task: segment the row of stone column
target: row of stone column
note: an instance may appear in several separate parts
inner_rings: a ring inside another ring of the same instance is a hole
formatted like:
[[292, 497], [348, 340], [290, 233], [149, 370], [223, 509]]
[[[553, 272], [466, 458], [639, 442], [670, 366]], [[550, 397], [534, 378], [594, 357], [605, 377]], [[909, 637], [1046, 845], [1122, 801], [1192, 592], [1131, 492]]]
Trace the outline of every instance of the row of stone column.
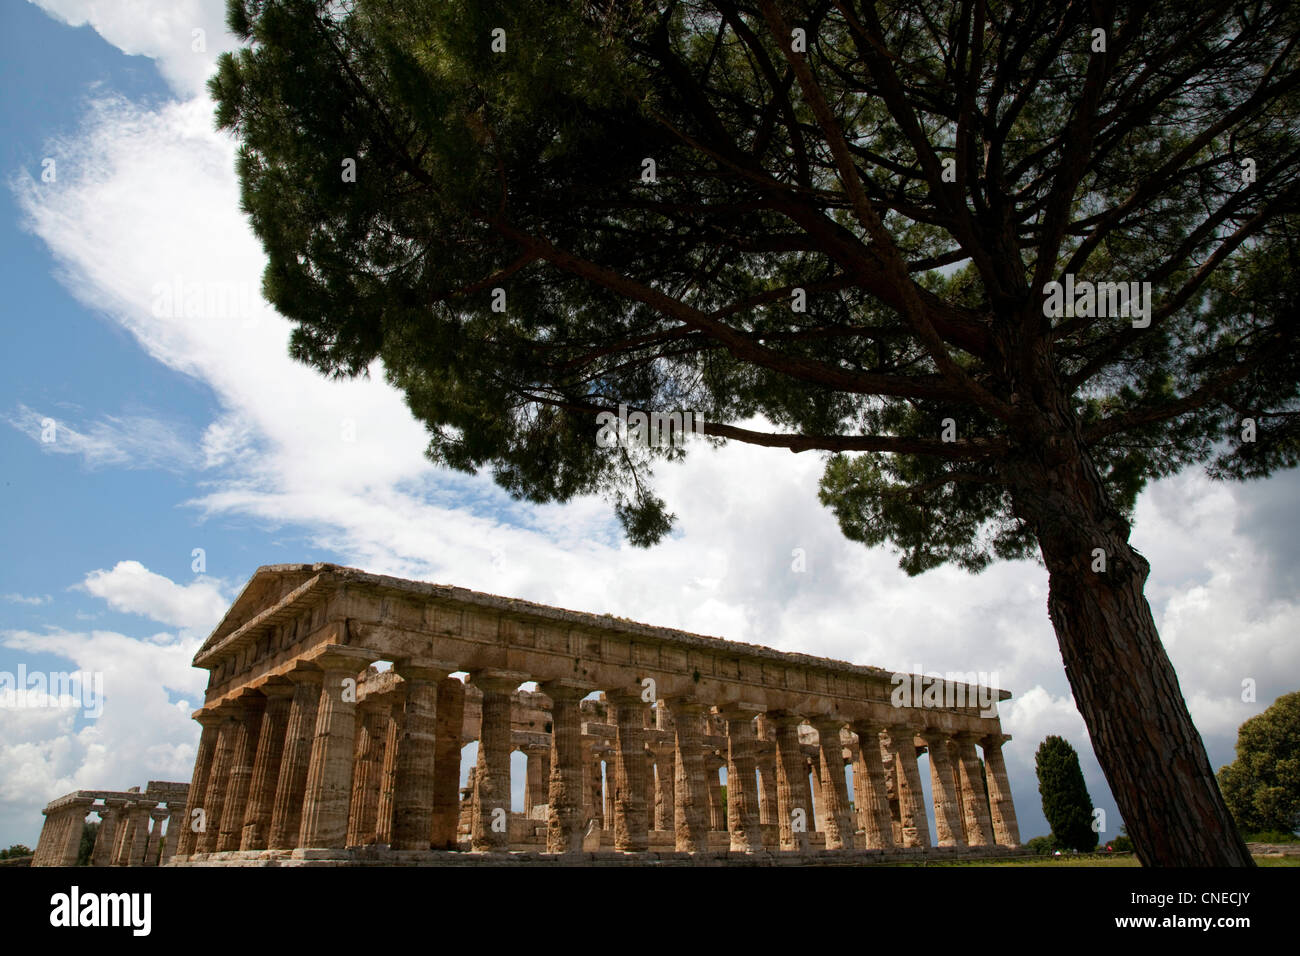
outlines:
[[[313, 660], [312, 665], [289, 673], [288, 683], [263, 685], [257, 692], [197, 717], [203, 727], [190, 791], [203, 799], [192, 801], [191, 824], [181, 834], [178, 853], [185, 854], [387, 843], [397, 849], [427, 849], [431, 846], [454, 846], [459, 769], [459, 738], [464, 702], [464, 684], [449, 677], [452, 669], [400, 663], [393, 668], [403, 678], [390, 693], [357, 701], [357, 676], [370, 655], [340, 648]], [[440, 762], [446, 771], [435, 774], [435, 762]]]
[[46, 817], [32, 866], [73, 866], [77, 862], [86, 817], [89, 812], [98, 813], [100, 820], [89, 862], [93, 866], [154, 866], [169, 859], [176, 847], [184, 817], [184, 806], [159, 806], [156, 801], [139, 801], [106, 799], [103, 806], [96, 806], [95, 798], [78, 798], [51, 811], [45, 811]]
[[[455, 847], [463, 689], [451, 667], [398, 661], [393, 668], [403, 678], [389, 695], [356, 703], [356, 676], [369, 662], [365, 651], [337, 647], [289, 676], [289, 680], [198, 717], [204, 727], [190, 791], [193, 823], [180, 834], [179, 854], [387, 843], [397, 850]], [[675, 847], [682, 852], [704, 851], [721, 811], [717, 785], [709, 787], [703, 736], [704, 703], [682, 698], [660, 701], [660, 719], [673, 730], [671, 754], [646, 750], [647, 704], [634, 694], [609, 696], [615, 729], [612, 811], [615, 848], [629, 853], [647, 850], [650, 825], [674, 830]], [[840, 739], [841, 720], [814, 718], [821, 746], [819, 792], [827, 849], [852, 848], [854, 829], [863, 828], [867, 847], [929, 846], [912, 729], [857, 722], [850, 726], [863, 742], [854, 779], [862, 782], [856, 822], [850, 814]], [[984, 738], [991, 801], [984, 800], [972, 739], [926, 731], [933, 758], [939, 845], [952, 845], [959, 834], [970, 843], [1019, 843], [998, 742]], [[479, 853], [510, 849], [511, 695], [529, 675], [478, 671], [470, 677], [482, 693], [479, 753], [471, 794], [470, 844]], [[547, 785], [547, 850], [558, 853], [580, 850], [585, 832], [591, 789], [590, 760], [582, 743], [580, 702], [592, 688], [562, 679], [539, 687], [554, 702]], [[807, 850], [814, 809], [798, 732], [802, 715], [769, 712], [762, 717], [775, 745], [774, 772], [763, 773], [763, 792], [774, 789], [780, 849]], [[720, 715], [726, 725], [728, 778], [727, 823], [731, 849], [744, 852], [762, 847], [754, 710], [728, 709]], [[899, 828], [893, 828], [879, 747], [869, 745], [888, 730], [898, 789]], [[655, 780], [653, 808], [648, 797], [650, 776]]]

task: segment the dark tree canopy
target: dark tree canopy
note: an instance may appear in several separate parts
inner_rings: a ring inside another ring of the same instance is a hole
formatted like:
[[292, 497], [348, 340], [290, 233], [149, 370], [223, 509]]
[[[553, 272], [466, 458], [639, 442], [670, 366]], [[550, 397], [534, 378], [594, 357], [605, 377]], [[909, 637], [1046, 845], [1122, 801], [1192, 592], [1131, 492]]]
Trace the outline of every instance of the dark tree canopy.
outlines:
[[1252, 833], [1269, 832], [1294, 833], [1300, 830], [1300, 691], [1280, 697], [1262, 713], [1244, 722], [1239, 729], [1236, 747], [1237, 759], [1219, 770], [1219, 781], [1228, 805], [1241, 828]]
[[1043, 812], [1051, 828], [1053, 839], [1059, 846], [1089, 853], [1098, 846], [1098, 834], [1092, 827], [1093, 807], [1074, 748], [1063, 737], [1048, 735], [1040, 746], [1035, 756], [1035, 764]]
[[[268, 254], [264, 294], [295, 326], [292, 354], [330, 375], [355, 376], [381, 364], [430, 433], [429, 457], [462, 471], [489, 468], [502, 487], [533, 502], [607, 493], [632, 542], [649, 545], [671, 530], [672, 516], [651, 485], [651, 465], [686, 450], [596, 443], [596, 414], [619, 409], [696, 413], [710, 438], [829, 454], [820, 494], [848, 536], [870, 545], [892, 542], [909, 574], [949, 561], [977, 571], [994, 559], [1041, 554], [1053, 582], [1050, 609], [1074, 692], [1141, 851], [1161, 838], [1142, 821], [1168, 802], [1198, 805], [1150, 861], [1184, 846], [1203, 863], [1230, 822], [1141, 591], [1148, 565], [1128, 544], [1128, 518], [1144, 482], [1199, 462], [1221, 477], [1261, 477], [1300, 458], [1297, 237], [1300, 190], [1300, 6], [1287, 2], [1144, 3], [966, 0], [622, 3], [466, 0], [231, 0], [229, 22], [246, 47], [222, 58], [211, 87], [220, 125], [239, 136], [243, 205]], [[1051, 282], [1151, 284], [1138, 319], [1097, 308], [1047, 315]], [[1146, 781], [1142, 755], [1117, 749], [1151, 710], [1170, 716], [1162, 731], [1199, 781]], [[1102, 742], [1102, 712], [1124, 711]]]

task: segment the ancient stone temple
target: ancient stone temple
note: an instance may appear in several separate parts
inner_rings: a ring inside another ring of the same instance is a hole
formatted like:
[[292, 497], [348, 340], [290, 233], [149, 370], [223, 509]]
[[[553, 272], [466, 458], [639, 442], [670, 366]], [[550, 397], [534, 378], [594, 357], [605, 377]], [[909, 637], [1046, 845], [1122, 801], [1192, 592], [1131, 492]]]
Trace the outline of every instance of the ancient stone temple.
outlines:
[[[974, 687], [954, 685], [962, 705], [898, 707], [888, 671], [325, 564], [267, 566], [258, 570], [193, 661], [210, 672], [188, 812], [171, 864], [317, 864], [512, 861], [780, 862], [1015, 853], [1019, 839], [995, 708], [976, 707]], [[930, 833], [918, 757], [927, 753], [937, 832]], [[523, 812], [512, 810], [512, 753], [524, 757]], [[477, 741], [477, 761], [462, 789], [462, 747]], [[1005, 690], [985, 689], [993, 701], [1010, 698]]]
[[51, 801], [43, 810], [45, 821], [31, 862], [31, 866], [71, 866], [76, 864], [87, 814], [98, 814], [100, 822], [89, 864], [93, 866], [155, 866], [168, 861], [175, 851], [184, 822], [189, 786], [184, 783], [149, 781], [143, 793], [138, 786], [125, 791], [79, 790]]

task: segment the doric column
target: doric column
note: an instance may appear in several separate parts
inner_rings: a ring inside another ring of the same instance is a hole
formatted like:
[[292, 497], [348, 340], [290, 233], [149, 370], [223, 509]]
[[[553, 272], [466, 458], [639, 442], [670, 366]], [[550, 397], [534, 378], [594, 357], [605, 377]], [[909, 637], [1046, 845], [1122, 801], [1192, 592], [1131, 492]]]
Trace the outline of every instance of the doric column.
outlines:
[[168, 816], [161, 861], [164, 865], [176, 855], [179, 841], [183, 833], [189, 832], [187, 824], [187, 808], [185, 804], [168, 804], [167, 810]]
[[481, 722], [471, 838], [471, 849], [477, 852], [509, 851], [510, 780], [511, 730], [511, 696], [528, 675], [494, 672], [479, 672], [472, 675], [473, 683], [482, 689]]
[[968, 846], [986, 846], [994, 842], [989, 809], [989, 804], [982, 777], [979, 759], [975, 749], [975, 736], [969, 733], [959, 733], [953, 738], [957, 762], [956, 767]]
[[592, 737], [584, 735], [580, 737], [582, 755], [583, 827], [585, 832], [588, 827], [593, 826], [597, 829], [604, 829], [602, 770], [599, 757], [596, 751], [596, 740]]
[[785, 712], [769, 713], [776, 746], [777, 810], [781, 849], [807, 852], [809, 848], [808, 828], [812, 814], [805, 758], [800, 748], [798, 729], [802, 720], [800, 716]]
[[155, 804], [149, 803], [141, 803], [131, 809], [132, 824], [131, 839], [127, 858], [122, 865], [131, 866], [140, 866], [144, 864], [149, 835], [150, 817]]
[[810, 756], [805, 755], [805, 778], [810, 781], [812, 797], [812, 811], [809, 816], [809, 832], [824, 830], [825, 809], [822, 794], [822, 779], [820, 753]]
[[709, 799], [709, 825], [710, 831], [726, 831], [726, 813], [723, 799], [720, 772], [725, 764], [721, 759], [710, 752], [705, 755], [705, 766], [707, 790]]
[[[186, 856], [194, 854], [199, 835], [193, 824], [189, 808], [200, 808], [204, 803], [217, 745], [221, 718], [212, 712], [203, 712], [194, 716], [202, 728], [188, 795], [188, 804], [184, 818], [178, 821], [181, 825], [178, 835], [177, 854]], [[96, 865], [108, 865], [111, 858], [111, 845], [106, 851], [102, 862], [98, 862], [98, 848]], [[120, 822], [120, 818], [115, 812], [114, 817]]]
[[549, 764], [550, 748], [542, 744], [529, 744], [523, 748], [526, 758], [525, 814], [531, 818], [535, 809], [546, 805], [549, 782]]
[[133, 811], [136, 806], [134, 802], [128, 801], [121, 807], [122, 819], [115, 832], [113, 847], [110, 857], [110, 866], [128, 866], [130, 850], [133, 840], [133, 833], [137, 819]]
[[676, 754], [675, 742], [659, 743], [654, 744], [655, 764], [655, 829], [661, 831], [669, 831], [674, 829], [675, 806]]
[[[378, 843], [391, 845], [392, 837], [393, 810], [399, 745], [405, 716], [405, 691], [400, 687], [384, 695], [389, 704], [388, 719], [386, 726], [384, 760], [377, 808], [376, 837]], [[435, 759], [435, 778], [437, 772]]]
[[762, 838], [759, 820], [756, 776], [754, 710], [731, 706], [721, 712], [726, 721], [728, 745], [726, 813], [731, 852], [752, 853], [762, 849]]
[[890, 750], [894, 757], [894, 768], [899, 801], [902, 843], [903, 847], [930, 847], [928, 823], [923, 804], [923, 793], [917, 761], [913, 729], [908, 723], [889, 726]]
[[295, 685], [288, 683], [268, 683], [261, 686], [266, 702], [258, 736], [239, 848], [243, 850], [262, 850], [268, 847], [271, 823]]
[[841, 721], [837, 719], [816, 720], [813, 724], [819, 735], [819, 753], [821, 769], [821, 787], [824, 812], [823, 826], [826, 836], [826, 849], [852, 849], [855, 829], [851, 820], [843, 758], [843, 749], [840, 736]]
[[315, 729], [324, 674], [314, 667], [292, 671], [286, 675], [294, 685], [285, 737], [285, 742], [277, 782], [270, 829], [269, 849], [297, 849], [301, 826], [302, 810], [315, 735]]
[[376, 838], [379, 793], [382, 783], [383, 769], [390, 705], [387, 699], [367, 696], [359, 705], [357, 743], [354, 758], [354, 779], [349, 814], [347, 845], [352, 846], [364, 846], [378, 842]]
[[876, 724], [865, 721], [855, 721], [852, 728], [859, 738], [854, 771], [855, 777], [855, 789], [860, 793], [859, 816], [864, 832], [867, 849], [887, 849], [895, 846], [892, 822], [889, 806], [879, 736], [881, 728]]
[[948, 734], [935, 728], [928, 728], [922, 733], [929, 749], [933, 800], [936, 823], [936, 846], [956, 846], [961, 844], [962, 822], [957, 803], [952, 764], [948, 748]]
[[351, 791], [355, 726], [357, 673], [367, 665], [373, 654], [358, 649], [336, 647], [313, 659], [323, 672], [323, 677], [299, 835], [299, 846], [303, 848], [322, 847], [342, 848], [346, 843], [347, 819]]
[[220, 712], [221, 720], [213, 762], [201, 808], [203, 813], [196, 823], [202, 825], [197, 839], [196, 852], [213, 853], [217, 848], [236, 740], [241, 725], [229, 706], [223, 706]]
[[461, 680], [448, 676], [440, 681], [437, 688], [437, 712], [434, 746], [434, 778], [431, 844], [434, 849], [456, 850], [459, 812], [459, 795], [465, 685]]
[[47, 866], [46, 860], [51, 854], [50, 850], [57, 816], [46, 807], [41, 811], [44, 818], [41, 832], [34, 850], [31, 866]]
[[582, 749], [580, 741], [580, 701], [589, 690], [585, 687], [564, 681], [551, 681], [539, 687], [552, 701], [552, 743], [548, 800], [547, 853], [581, 852], [583, 837]]
[[233, 704], [237, 720], [229, 782], [222, 814], [217, 850], [221, 852], [240, 849], [244, 819], [247, 805], [261, 722], [266, 702], [265, 696], [258, 694], [241, 698]]
[[642, 852], [649, 848], [647, 809], [645, 799], [645, 705], [637, 694], [614, 694], [610, 699], [614, 712], [617, 739], [614, 772], [614, 825], [615, 849], [624, 852]]
[[394, 668], [403, 679], [406, 689], [404, 726], [399, 739], [393, 805], [392, 848], [396, 850], [428, 850], [431, 845], [433, 818], [438, 684], [454, 669], [427, 662], [396, 662]]
[[64, 866], [75, 866], [79, 855], [85, 824], [85, 819], [90, 808], [95, 802], [93, 798], [76, 798], [63, 810], [67, 821], [62, 837], [57, 865]]
[[675, 799], [674, 819], [675, 847], [678, 852], [702, 853], [708, 851], [708, 816], [709, 798], [701, 743], [703, 706], [696, 701], [678, 698], [667, 701], [675, 729], [676, 750], [674, 791]]
[[993, 832], [998, 845], [1016, 847], [1020, 845], [1020, 836], [1007, 773], [1001, 748], [1005, 742], [1011, 739], [1010, 735], [998, 734], [983, 737], [984, 757]]
[[115, 833], [122, 820], [121, 802], [106, 799], [104, 807], [98, 810], [101, 822], [96, 838], [90, 862], [92, 866], [100, 867], [110, 865]]
[[159, 865], [161, 853], [161, 844], [163, 840], [163, 826], [169, 815], [169, 811], [162, 807], [154, 807], [149, 814], [152, 824], [149, 829], [142, 862], [146, 866], [155, 866]]

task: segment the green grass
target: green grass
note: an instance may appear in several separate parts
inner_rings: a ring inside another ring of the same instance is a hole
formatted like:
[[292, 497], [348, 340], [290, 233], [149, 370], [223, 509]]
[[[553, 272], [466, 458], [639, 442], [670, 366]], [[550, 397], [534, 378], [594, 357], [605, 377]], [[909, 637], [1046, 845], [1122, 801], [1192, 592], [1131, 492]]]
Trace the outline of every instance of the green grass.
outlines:
[[[1112, 855], [1088, 855], [1053, 857], [1035, 857], [995, 860], [944, 861], [908, 863], [898, 864], [903, 866], [978, 867], [1137, 867], [1141, 865], [1135, 855], [1130, 854]], [[1257, 867], [1300, 867], [1300, 856], [1274, 857], [1254, 856]]]

